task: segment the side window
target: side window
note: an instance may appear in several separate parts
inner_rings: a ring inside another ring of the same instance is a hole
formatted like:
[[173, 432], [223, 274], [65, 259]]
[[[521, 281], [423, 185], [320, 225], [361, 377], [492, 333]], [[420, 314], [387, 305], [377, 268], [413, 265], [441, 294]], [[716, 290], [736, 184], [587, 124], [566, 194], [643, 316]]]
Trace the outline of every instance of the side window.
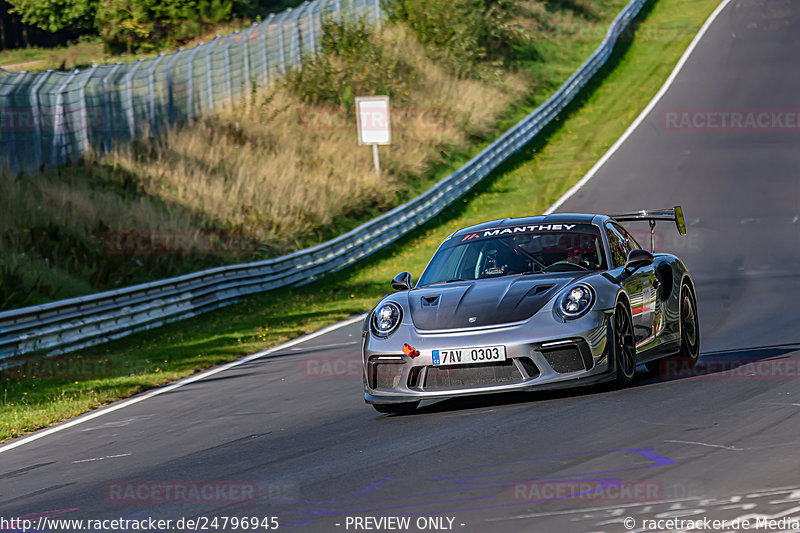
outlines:
[[628, 253], [634, 249], [638, 248], [638, 245], [624, 228], [617, 224], [612, 223], [611, 226], [618, 234], [622, 240], [626, 258]]
[[621, 229], [610, 223], [606, 225], [607, 234], [609, 239], [609, 245], [612, 264], [612, 268], [624, 266], [626, 262], [628, 253], [630, 250], [627, 240], [619, 230]]
[[615, 226], [620, 230], [627, 241], [629, 249], [643, 249], [642, 247], [629, 232], [625, 229], [619, 226]]
[[443, 279], [450, 279], [459, 277], [458, 271], [463, 262], [463, 258], [468, 247], [466, 246], [456, 246], [436, 255], [436, 265], [431, 265], [434, 272], [439, 272]]
[[476, 266], [479, 259], [479, 252], [476, 246], [464, 246], [465, 252], [464, 250], [463, 256], [459, 263], [458, 272], [451, 278], [458, 279], [477, 279]]

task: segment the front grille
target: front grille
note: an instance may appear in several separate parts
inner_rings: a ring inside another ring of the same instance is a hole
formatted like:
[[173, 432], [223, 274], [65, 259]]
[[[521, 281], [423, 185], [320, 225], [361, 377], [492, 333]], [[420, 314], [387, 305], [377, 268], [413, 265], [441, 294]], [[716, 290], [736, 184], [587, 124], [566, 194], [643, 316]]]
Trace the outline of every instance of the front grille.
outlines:
[[543, 350], [542, 352], [549, 365], [558, 373], [566, 373], [590, 369], [593, 364], [591, 353], [588, 346], [584, 341], [580, 343], [547, 350]]
[[423, 388], [425, 390], [437, 390], [506, 384], [523, 381], [523, 377], [511, 359], [500, 363], [441, 366], [428, 366], [426, 370]]
[[407, 384], [409, 388], [414, 389], [418, 389], [420, 386], [422, 371], [424, 367], [416, 366], [418, 367], [413, 367], [409, 373], [408, 381]]
[[369, 379], [371, 388], [376, 389], [393, 389], [399, 384], [402, 377], [403, 364], [391, 363], [382, 363], [371, 361], [369, 363]]
[[540, 376], [540, 371], [539, 369], [530, 358], [524, 357], [517, 359], [521, 364], [528, 375], [527, 378], [534, 378]]

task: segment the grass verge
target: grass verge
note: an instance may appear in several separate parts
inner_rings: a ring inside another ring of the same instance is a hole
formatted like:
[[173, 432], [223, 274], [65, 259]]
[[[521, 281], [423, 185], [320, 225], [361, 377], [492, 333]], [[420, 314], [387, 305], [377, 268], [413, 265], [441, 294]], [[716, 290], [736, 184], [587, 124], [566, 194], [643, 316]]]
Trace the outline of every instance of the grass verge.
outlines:
[[[474, 190], [424, 227], [366, 261], [305, 287], [270, 292], [215, 312], [68, 356], [62, 366], [68, 375], [58, 376], [55, 367], [45, 367], [45, 361], [32, 363], [4, 376], [0, 400], [0, 440], [7, 440], [108, 403], [301, 335], [365, 310], [388, 291], [388, 282], [397, 271], [408, 270], [417, 278], [430, 255], [445, 236], [459, 227], [496, 218], [540, 213], [577, 181], [622, 133], [656, 93], [707, 16], [717, 6], [719, 0], [659, 0], [647, 9], [645, 23], [632, 41], [620, 43], [608, 65], [575, 103], [532, 143]], [[532, 100], [507, 119], [511, 123], [536, 104]]]

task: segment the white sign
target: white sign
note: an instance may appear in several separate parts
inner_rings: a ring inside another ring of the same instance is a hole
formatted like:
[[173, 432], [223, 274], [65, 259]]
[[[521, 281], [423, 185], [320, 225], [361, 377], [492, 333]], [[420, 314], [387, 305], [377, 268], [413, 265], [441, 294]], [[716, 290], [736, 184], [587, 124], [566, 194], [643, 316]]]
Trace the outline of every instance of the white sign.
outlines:
[[389, 96], [373, 96], [371, 97], [356, 97], [355, 102], [358, 127], [359, 141], [359, 145], [386, 145], [391, 144], [390, 111], [389, 100]]

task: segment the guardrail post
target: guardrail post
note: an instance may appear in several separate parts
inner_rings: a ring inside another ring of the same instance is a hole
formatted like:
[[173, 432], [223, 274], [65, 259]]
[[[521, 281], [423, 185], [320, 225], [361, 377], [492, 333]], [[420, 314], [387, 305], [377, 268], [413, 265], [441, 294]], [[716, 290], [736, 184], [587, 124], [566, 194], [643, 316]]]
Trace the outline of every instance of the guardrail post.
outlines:
[[28, 72], [24, 71], [18, 73], [11, 82], [3, 87], [2, 95], [6, 101], [5, 109], [6, 111], [6, 117], [4, 124], [9, 138], [8, 142], [9, 146], [9, 170], [12, 174], [15, 173], [17, 167], [16, 154], [16, 129], [14, 117], [15, 111], [11, 94], [17, 86], [20, 79], [24, 77]]
[[315, 30], [314, 15], [314, 11], [313, 7], [309, 7], [308, 12], [308, 31], [309, 37], [310, 55], [314, 58], [316, 55], [316, 39]]
[[176, 121], [174, 99], [173, 68], [174, 64], [177, 60], [177, 59], [183, 55], [183, 49], [179, 48], [178, 52], [173, 53], [171, 59], [170, 59], [166, 68], [167, 74], [166, 82], [168, 94], [168, 118], [169, 124], [174, 125]]
[[193, 64], [195, 55], [199, 52], [201, 45], [197, 44], [189, 54], [189, 59], [187, 63], [187, 117], [189, 124], [193, 123], [195, 119], [193, 92]]
[[149, 136], [152, 137], [155, 133], [156, 128], [155, 123], [155, 106], [154, 83], [154, 76], [155, 70], [164, 57], [162, 52], [153, 62], [148, 70], [148, 89], [149, 111], [149, 121], [150, 129]]
[[106, 148], [107, 151], [111, 149], [111, 116], [108, 87], [108, 81], [115, 73], [121, 65], [120, 63], [116, 63], [109, 73], [103, 78], [102, 83], [103, 102], [104, 110], [105, 126]]
[[308, 2], [306, 1], [301, 6], [296, 13], [293, 19], [292, 46], [293, 48], [294, 66], [298, 66], [302, 64], [302, 45], [300, 25], [300, 21], [304, 12], [308, 7]]
[[231, 46], [233, 38], [238, 34], [238, 31], [230, 35], [226, 40], [223, 46], [224, 69], [226, 86], [228, 97], [228, 101], [231, 106], [233, 106], [233, 93], [230, 66], [230, 56], [229, 47]]
[[216, 45], [219, 41], [220, 37], [218, 35], [210, 42], [205, 44], [206, 50], [204, 57], [206, 72], [208, 111], [213, 110], [214, 101], [213, 96], [213, 89], [211, 71], [210, 55]]
[[80, 144], [79, 149], [81, 153], [87, 153], [90, 147], [89, 134], [88, 109], [88, 103], [85, 89], [87, 85], [92, 79], [98, 67], [97, 65], [93, 65], [89, 75], [87, 75], [79, 87], [81, 110], [81, 125]]
[[45, 81], [49, 78], [53, 71], [49, 69], [44, 74], [40, 75], [39, 80], [33, 85], [30, 98], [32, 118], [34, 133], [34, 145], [35, 161], [36, 165], [41, 165], [44, 163], [42, 154], [41, 135], [39, 94], [39, 90]]
[[64, 130], [66, 129], [66, 115], [63, 100], [64, 90], [69, 83], [74, 79], [77, 71], [77, 69], [68, 74], [55, 90], [56, 98], [56, 108], [53, 123], [53, 137], [51, 151], [51, 160], [53, 165], [60, 165], [63, 153], [63, 140], [65, 136]]
[[[285, 14], [281, 18], [278, 28], [280, 63], [281, 74], [285, 74], [287, 70], [286, 67], [285, 55], [284, 42], [284, 34], [283, 30]], [[290, 7], [285, 13], [289, 13], [292, 11]]]
[[142, 60], [140, 58], [129, 71], [126, 76], [126, 92], [127, 108], [126, 112], [128, 121], [129, 131], [131, 140], [135, 139], [136, 128], [133, 98], [133, 76], [142, 64]]
[[271, 13], [266, 22], [262, 23], [260, 27], [260, 46], [262, 55], [263, 65], [264, 87], [269, 86], [269, 62], [267, 50], [266, 35], [270, 24], [275, 15]]
[[104, 76], [101, 83], [102, 87], [102, 94], [104, 114], [105, 145], [105, 150], [107, 151], [111, 149], [111, 118], [109, 97], [108, 84], [108, 80], [113, 76], [120, 66], [120, 63], [116, 63], [112, 68], [108, 74]]
[[13, 174], [16, 164], [15, 158], [16, 150], [15, 144], [16, 142], [16, 137], [14, 129], [13, 109], [11, 103], [11, 98], [6, 97], [4, 88], [3, 95], [5, 97], [6, 101], [4, 108], [5, 115], [3, 119], [4, 131], [4, 137], [9, 147], [8, 150], [8, 158], [9, 172]]
[[253, 33], [257, 27], [255, 22], [243, 37], [243, 64], [245, 84], [245, 97], [250, 94], [251, 86], [249, 51], [249, 41]]

